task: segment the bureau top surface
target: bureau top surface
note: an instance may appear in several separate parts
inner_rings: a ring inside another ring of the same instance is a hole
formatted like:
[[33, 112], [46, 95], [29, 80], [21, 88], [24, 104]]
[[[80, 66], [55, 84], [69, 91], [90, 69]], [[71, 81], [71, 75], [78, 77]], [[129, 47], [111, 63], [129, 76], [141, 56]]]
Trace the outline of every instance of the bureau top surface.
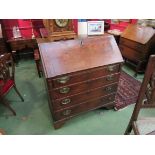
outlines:
[[155, 30], [151, 27], [140, 26], [136, 24], [132, 24], [128, 25], [128, 26], [121, 35], [121, 37], [137, 42], [142, 44], [146, 44], [152, 37], [155, 33]]
[[113, 36], [109, 35], [105, 35], [105, 36], [92, 37], [88, 38], [79, 39], [63, 41], [54, 42], [42, 43], [39, 44], [39, 48], [42, 62], [44, 71], [46, 78], [54, 77], [60, 75], [81, 71], [93, 68], [111, 64], [123, 62], [123, 59], [119, 49]]

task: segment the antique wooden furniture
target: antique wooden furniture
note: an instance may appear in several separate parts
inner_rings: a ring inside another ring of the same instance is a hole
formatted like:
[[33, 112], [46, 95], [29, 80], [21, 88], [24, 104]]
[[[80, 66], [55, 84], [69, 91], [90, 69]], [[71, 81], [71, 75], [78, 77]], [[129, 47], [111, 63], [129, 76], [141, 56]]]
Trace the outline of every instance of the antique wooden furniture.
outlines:
[[130, 133], [133, 128], [134, 133], [137, 134], [155, 134], [155, 117], [148, 117], [138, 118], [139, 113], [142, 107], [143, 108], [155, 108], [155, 56], [151, 55], [148, 63], [144, 78], [143, 82], [140, 89], [139, 94], [136, 105], [135, 104], [134, 110], [127, 128], [125, 134], [130, 134]]
[[76, 38], [76, 33], [74, 32], [73, 21], [70, 19], [46, 19], [44, 20], [43, 21], [43, 22], [45, 26], [45, 27], [49, 32], [50, 37], [54, 39], [52, 40], [60, 40], [65, 39], [63, 40]]
[[19, 38], [15, 39], [11, 39], [7, 41], [10, 45], [13, 55], [13, 57], [16, 63], [18, 62], [17, 55], [16, 57], [16, 52], [19, 51], [19, 52], [23, 49], [28, 48], [32, 48], [34, 51], [35, 47], [36, 49], [37, 47], [36, 39], [28, 38]]
[[155, 31], [153, 28], [149, 27], [139, 26], [135, 24], [130, 24], [124, 31], [121, 35], [120, 41], [120, 45], [119, 46], [123, 56], [125, 59], [126, 60], [131, 60], [129, 61], [136, 65], [136, 71], [135, 75], [136, 77], [137, 73], [144, 72], [146, 66], [148, 61], [149, 55], [151, 55], [155, 50]]
[[14, 115], [16, 115], [16, 113], [11, 107], [6, 99], [5, 100], [5, 96], [9, 91], [10, 90], [12, 89], [10, 88], [14, 88], [17, 94], [18, 94], [22, 101], [24, 101], [23, 97], [21, 95], [17, 89], [16, 87], [15, 80], [15, 67], [12, 57], [10, 53], [5, 53], [7, 54], [0, 55], [0, 103], [2, 103], [11, 110]]
[[47, 86], [47, 90], [49, 97], [49, 104], [50, 108], [53, 118], [54, 128], [59, 128], [70, 118], [83, 112], [93, 110], [102, 107], [109, 107], [113, 108], [114, 106], [115, 95], [117, 91], [118, 82], [120, 74], [121, 67], [123, 60], [121, 54], [113, 36], [109, 35], [105, 35], [103, 36], [89, 37], [87, 38], [71, 40], [55, 42], [40, 43], [39, 45], [41, 59], [45, 81]]

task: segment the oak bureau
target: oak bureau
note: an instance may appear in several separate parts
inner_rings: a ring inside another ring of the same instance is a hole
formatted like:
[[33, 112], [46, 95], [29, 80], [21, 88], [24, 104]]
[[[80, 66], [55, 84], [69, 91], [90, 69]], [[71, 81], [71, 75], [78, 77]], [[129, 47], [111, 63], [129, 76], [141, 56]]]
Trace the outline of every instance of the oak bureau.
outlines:
[[45, 82], [49, 99], [49, 106], [52, 114], [54, 127], [55, 129], [59, 128], [69, 119], [74, 116], [84, 112], [96, 109], [102, 107], [106, 107], [113, 108], [115, 103], [115, 95], [117, 91], [118, 84], [121, 68], [123, 61], [120, 51], [113, 36], [109, 35], [99, 36], [89, 37], [81, 39], [54, 42], [38, 43], [40, 54], [41, 60]]
[[135, 76], [139, 73], [144, 72], [148, 61], [148, 59], [151, 54], [155, 54], [155, 31], [152, 27], [140, 26], [136, 24], [129, 24], [128, 26], [121, 35], [119, 45], [120, 49], [125, 60], [128, 60], [134, 64], [136, 68], [136, 71]]

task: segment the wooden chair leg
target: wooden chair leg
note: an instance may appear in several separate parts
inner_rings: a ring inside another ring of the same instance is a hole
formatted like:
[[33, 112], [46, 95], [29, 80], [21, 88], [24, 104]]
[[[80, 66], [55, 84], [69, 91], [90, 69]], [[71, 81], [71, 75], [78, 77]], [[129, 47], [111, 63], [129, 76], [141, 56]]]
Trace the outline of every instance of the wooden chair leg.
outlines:
[[1, 100], [3, 105], [7, 107], [13, 114], [14, 115], [16, 116], [16, 112], [14, 110], [10, 105], [8, 102], [9, 101], [7, 101], [3, 98], [0, 99]]
[[20, 93], [19, 92], [15, 85], [14, 84], [14, 88], [19, 97], [21, 98], [22, 102], [24, 102], [24, 100]]
[[124, 134], [125, 135], [129, 135], [131, 133], [132, 129], [132, 124], [129, 123], [129, 124]]

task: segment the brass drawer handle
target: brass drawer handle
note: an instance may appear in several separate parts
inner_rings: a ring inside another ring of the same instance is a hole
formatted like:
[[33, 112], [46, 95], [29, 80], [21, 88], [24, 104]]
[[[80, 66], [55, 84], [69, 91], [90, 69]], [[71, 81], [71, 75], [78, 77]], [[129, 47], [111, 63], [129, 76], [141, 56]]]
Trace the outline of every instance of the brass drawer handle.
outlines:
[[112, 89], [112, 87], [107, 87], [104, 89], [108, 92], [110, 92]]
[[107, 77], [106, 80], [109, 81], [113, 81], [114, 80], [114, 76], [111, 75]]
[[68, 76], [64, 76], [62, 77], [57, 79], [57, 82], [63, 84], [67, 83], [69, 81], [70, 77]]
[[116, 71], [115, 70], [115, 66], [108, 66], [107, 70], [110, 72]]
[[71, 114], [71, 110], [65, 110], [63, 113], [64, 116], [67, 116]]
[[70, 90], [70, 88], [68, 87], [64, 87], [62, 88], [61, 88], [59, 92], [62, 94], [65, 94], [69, 92]]
[[70, 103], [71, 101], [72, 100], [68, 98], [61, 101], [62, 106], [63, 105], [66, 105]]

